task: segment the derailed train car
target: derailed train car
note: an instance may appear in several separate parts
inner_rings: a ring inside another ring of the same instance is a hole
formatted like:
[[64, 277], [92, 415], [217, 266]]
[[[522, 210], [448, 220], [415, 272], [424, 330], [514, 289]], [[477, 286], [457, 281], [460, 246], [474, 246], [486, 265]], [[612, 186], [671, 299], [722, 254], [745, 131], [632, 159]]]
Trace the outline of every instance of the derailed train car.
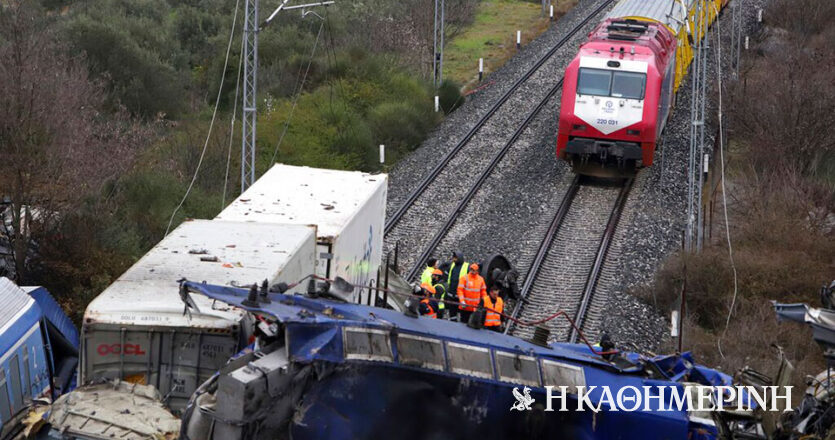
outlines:
[[53, 399], [75, 387], [75, 370], [78, 360], [79, 335], [72, 323], [48, 292], [43, 287], [19, 287], [7, 278], [0, 277], [0, 302], [2, 309], [0, 316], [0, 439], [15, 436], [22, 428], [21, 422], [36, 399]]
[[[455, 439], [544, 438], [717, 439], [723, 426], [711, 413], [699, 413], [674, 407], [671, 395], [643, 403], [634, 411], [611, 411], [601, 389], [605, 385], [614, 393], [629, 387], [661, 386], [681, 389], [689, 381], [709, 385], [731, 385], [731, 377], [693, 363], [688, 354], [647, 359], [633, 353], [605, 359], [586, 346], [574, 344], [538, 344], [453, 322], [412, 316], [390, 310], [309, 297], [257, 292], [185, 281], [186, 290], [255, 313], [261, 322], [260, 347], [230, 363], [194, 393], [183, 417], [181, 439], [342, 439], [346, 438]], [[566, 386], [565, 411], [547, 412], [547, 385]], [[589, 390], [582, 399], [603, 411], [576, 411], [582, 390]]]

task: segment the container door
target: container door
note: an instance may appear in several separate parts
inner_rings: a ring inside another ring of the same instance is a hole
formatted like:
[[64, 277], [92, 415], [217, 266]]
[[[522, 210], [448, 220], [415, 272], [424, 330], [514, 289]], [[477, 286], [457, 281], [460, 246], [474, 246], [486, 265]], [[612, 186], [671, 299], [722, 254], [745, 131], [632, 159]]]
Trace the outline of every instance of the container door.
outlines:
[[162, 362], [158, 388], [161, 393], [169, 398], [169, 406], [173, 409], [182, 409], [197, 387], [223, 366], [238, 350], [237, 334], [216, 334], [181, 332], [170, 332], [162, 335]]
[[153, 332], [149, 331], [86, 329], [84, 335], [84, 353], [83, 360], [85, 364], [83, 381], [101, 378], [113, 379], [118, 378], [134, 383], [145, 384], [154, 384], [154, 372], [157, 367], [157, 361], [158, 343], [154, 344]]

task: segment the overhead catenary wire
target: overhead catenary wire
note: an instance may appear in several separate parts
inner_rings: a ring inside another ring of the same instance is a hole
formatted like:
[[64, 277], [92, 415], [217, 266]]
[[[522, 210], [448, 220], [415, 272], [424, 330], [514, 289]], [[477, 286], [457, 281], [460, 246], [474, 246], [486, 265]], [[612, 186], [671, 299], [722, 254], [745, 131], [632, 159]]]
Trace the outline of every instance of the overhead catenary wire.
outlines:
[[301, 65], [299, 71], [299, 75], [297, 75], [297, 82], [294, 88], [295, 95], [291, 107], [280, 136], [275, 146], [273, 155], [270, 161], [271, 166], [275, 161], [280, 147], [286, 134], [292, 119], [295, 110], [302, 93], [307, 76], [309, 72], [325, 22], [321, 21], [319, 29], [303, 76], [301, 74]]
[[733, 250], [728, 218], [725, 179], [725, 167], [722, 116], [722, 79], [721, 56], [721, 31], [718, 22], [716, 27], [717, 43], [717, 49], [716, 53], [717, 63], [718, 105], [718, 116], [720, 151], [720, 169], [721, 175], [720, 179], [722, 191], [723, 212], [728, 248], [729, 258], [733, 274], [733, 282], [734, 286], [732, 300], [728, 313], [725, 326], [721, 336], [717, 340], [717, 348], [721, 357], [725, 358], [721, 348], [721, 341], [724, 337], [728, 329], [735, 305], [738, 293], [738, 276], [733, 254]]
[[237, 19], [240, 4], [240, 0], [236, 0], [235, 10], [228, 43], [218, 91], [210, 124], [201, 154], [196, 168], [190, 183], [182, 199], [172, 213], [166, 229], [165, 236], [169, 233], [174, 219], [177, 213], [183, 205], [190, 193], [194, 185], [199, 174], [200, 168], [204, 159], [217, 115], [220, 102], [232, 45]]
[[233, 110], [231, 120], [229, 142], [226, 166], [224, 184], [222, 196], [221, 209], [225, 208], [225, 200], [229, 178], [229, 173], [231, 161], [232, 146], [234, 137], [236, 115], [240, 81], [243, 63], [243, 38], [241, 44], [241, 56], [239, 62], [239, 67], [236, 82], [235, 94]]

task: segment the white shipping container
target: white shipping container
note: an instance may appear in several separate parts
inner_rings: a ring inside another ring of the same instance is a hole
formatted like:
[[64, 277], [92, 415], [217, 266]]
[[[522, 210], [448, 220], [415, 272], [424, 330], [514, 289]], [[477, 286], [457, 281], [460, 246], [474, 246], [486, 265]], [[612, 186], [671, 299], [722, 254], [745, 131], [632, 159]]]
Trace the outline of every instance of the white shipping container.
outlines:
[[[338, 276], [356, 285], [367, 286], [371, 283], [377, 284], [377, 272], [381, 265], [388, 175], [348, 171], [331, 170], [276, 164], [215, 218], [221, 220], [261, 223], [285, 223], [317, 226], [318, 257], [316, 274], [332, 279]], [[359, 300], [360, 291], [355, 289], [353, 297], [344, 299], [353, 302]]]
[[[157, 387], [173, 410], [181, 409], [195, 389], [249, 342], [251, 317], [243, 311], [216, 303], [201, 295], [190, 295], [200, 309], [186, 316], [179, 294], [178, 280], [185, 278], [192, 281], [243, 287], [268, 280], [271, 285], [280, 282], [292, 283], [309, 274], [315, 264], [315, 227], [300, 225], [259, 224], [221, 221], [193, 220], [184, 222], [145, 255], [88, 305], [84, 318], [80, 374], [82, 384], [97, 378], [120, 378]], [[303, 285], [287, 293], [303, 290]]]

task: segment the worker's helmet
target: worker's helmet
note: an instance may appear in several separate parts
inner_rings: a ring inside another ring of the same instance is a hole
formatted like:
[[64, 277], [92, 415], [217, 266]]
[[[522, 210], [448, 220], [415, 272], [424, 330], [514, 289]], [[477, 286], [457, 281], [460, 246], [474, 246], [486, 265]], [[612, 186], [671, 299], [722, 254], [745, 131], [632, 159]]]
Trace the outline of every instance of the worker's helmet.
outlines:
[[436, 269], [432, 271], [432, 282], [433, 282], [437, 283], [440, 279], [444, 277], [444, 271], [443, 271], [439, 269]]
[[427, 293], [430, 294], [434, 295], [436, 291], [435, 290], [435, 289], [431, 284], [427, 283], [422, 283], [420, 287]]
[[476, 263], [474, 263], [469, 266], [470, 271], [471, 270], [479, 271], [479, 265]]

